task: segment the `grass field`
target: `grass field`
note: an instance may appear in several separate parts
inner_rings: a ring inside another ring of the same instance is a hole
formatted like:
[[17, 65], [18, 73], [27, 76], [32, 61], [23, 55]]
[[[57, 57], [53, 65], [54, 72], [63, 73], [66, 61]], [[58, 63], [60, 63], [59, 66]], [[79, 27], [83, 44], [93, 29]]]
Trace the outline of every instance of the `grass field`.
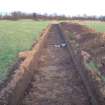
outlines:
[[89, 21], [83, 24], [87, 26], [90, 28], [94, 29], [98, 32], [105, 32], [105, 22], [100, 22], [96, 21], [98, 22], [94, 21]]
[[30, 20], [21, 20], [19, 21], [0, 21], [0, 80], [4, 80], [6, 77], [8, 73], [9, 69], [8, 69], [11, 65], [12, 64], [16, 61], [18, 53], [21, 51], [27, 50], [30, 49], [31, 46], [34, 40], [38, 39], [39, 35], [39, 34], [42, 30], [43, 29], [48, 25], [48, 21], [38, 21], [38, 22]]
[[105, 22], [89, 22], [85, 24], [90, 28], [93, 28], [94, 29], [98, 32], [105, 32]]
[[105, 22], [95, 21], [84, 21], [74, 20], [70, 22], [74, 23], [78, 23], [86, 26], [89, 28], [94, 29], [98, 32], [105, 32]]

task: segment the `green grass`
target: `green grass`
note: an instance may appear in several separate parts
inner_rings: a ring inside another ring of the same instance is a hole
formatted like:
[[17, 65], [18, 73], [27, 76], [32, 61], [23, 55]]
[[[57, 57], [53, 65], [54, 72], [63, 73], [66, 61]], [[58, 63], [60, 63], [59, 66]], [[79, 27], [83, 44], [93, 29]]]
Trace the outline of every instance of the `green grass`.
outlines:
[[78, 23], [86, 26], [89, 28], [94, 29], [98, 32], [105, 32], [105, 22], [97, 21], [84, 21], [74, 20], [70, 22], [74, 23]]
[[42, 30], [43, 29], [47, 26], [49, 22], [47, 21], [40, 21], [36, 22], [38, 21], [28, 20], [20, 20], [18, 21], [0, 21], [0, 80], [4, 80], [6, 77], [9, 71], [9, 69], [8, 69], [11, 65], [12, 64], [16, 61], [18, 53], [22, 51], [30, 49], [33, 42], [35, 40], [39, 38], [39, 34]]
[[94, 29], [98, 32], [105, 32], [105, 22], [90, 22], [92, 21], [88, 22], [87, 21], [86, 26], [88, 26], [90, 28]]

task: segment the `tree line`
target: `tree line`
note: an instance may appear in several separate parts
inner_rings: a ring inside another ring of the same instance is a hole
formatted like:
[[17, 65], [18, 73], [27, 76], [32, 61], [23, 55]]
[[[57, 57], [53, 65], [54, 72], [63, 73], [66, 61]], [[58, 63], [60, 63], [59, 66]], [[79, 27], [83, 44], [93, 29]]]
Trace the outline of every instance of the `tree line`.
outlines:
[[42, 15], [37, 13], [26, 13], [18, 11], [14, 11], [16, 12], [13, 12], [9, 14], [4, 15], [0, 15], [0, 20], [13, 20], [26, 19], [40, 20], [65, 20], [70, 19], [64, 15], [59, 15], [55, 14], [51, 15], [45, 14]]
[[26, 19], [41, 20], [96, 20], [105, 21], [105, 16], [98, 16], [100, 17], [94, 16], [89, 16], [85, 15], [81, 16], [70, 16], [68, 17], [64, 15], [59, 15], [55, 14], [51, 15], [45, 14], [42, 15], [38, 13], [33, 12], [35, 13], [26, 13], [18, 11], [15, 11], [9, 14], [4, 15], [0, 15], [0, 20], [13, 20]]

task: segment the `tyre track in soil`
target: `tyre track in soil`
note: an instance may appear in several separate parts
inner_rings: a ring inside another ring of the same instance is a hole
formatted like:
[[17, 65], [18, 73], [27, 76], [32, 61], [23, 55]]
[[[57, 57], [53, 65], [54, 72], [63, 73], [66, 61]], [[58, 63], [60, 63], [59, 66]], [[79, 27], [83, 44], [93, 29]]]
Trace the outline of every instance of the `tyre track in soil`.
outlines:
[[45, 47], [43, 49], [42, 54], [39, 59], [39, 69], [36, 71], [29, 89], [25, 94], [21, 104], [19, 105], [91, 105], [86, 90], [78, 73], [75, 69], [72, 59], [67, 48], [58, 48], [53, 45], [55, 44], [59, 44], [63, 42], [64, 42], [59, 34], [59, 33], [56, 27], [53, 26], [49, 33], [47, 43]]

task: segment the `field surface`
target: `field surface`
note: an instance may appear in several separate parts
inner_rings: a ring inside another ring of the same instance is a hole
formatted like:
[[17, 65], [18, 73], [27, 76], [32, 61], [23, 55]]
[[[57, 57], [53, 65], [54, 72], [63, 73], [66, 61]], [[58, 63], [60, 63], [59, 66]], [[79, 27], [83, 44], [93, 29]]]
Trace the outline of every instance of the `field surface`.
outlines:
[[97, 21], [84, 21], [74, 20], [70, 22], [74, 23], [78, 23], [84, 25], [89, 28], [96, 30], [98, 32], [105, 32], [105, 22]]
[[38, 21], [38, 22], [30, 20], [20, 20], [18, 21], [0, 21], [0, 81], [5, 79], [8, 74], [9, 70], [9, 69], [14, 63], [15, 61], [16, 63], [17, 57], [19, 52], [30, 49], [31, 46], [33, 42], [34, 41], [39, 38], [39, 33], [48, 25], [48, 21]]
[[98, 22], [94, 21], [86, 21], [88, 22], [84, 22], [83, 24], [90, 28], [94, 29], [98, 32], [105, 32], [105, 22], [101, 22], [97, 21]]
[[[101, 75], [101, 71], [104, 72], [103, 71], [103, 63], [105, 62], [98, 62], [96, 59], [96, 55], [101, 60], [100, 54], [101, 55], [105, 52], [105, 48], [103, 46], [105, 42], [105, 41], [102, 41], [102, 36], [101, 38], [102, 33], [98, 33], [91, 29], [89, 29], [84, 26], [78, 24], [68, 23], [62, 22], [64, 23], [58, 24], [59, 23], [54, 23], [47, 28], [46, 29], [43, 34], [43, 36], [39, 41], [38, 46], [34, 47], [31, 52], [29, 56], [24, 61], [21, 66], [19, 70], [17, 69], [10, 80], [5, 88], [0, 91], [0, 105], [15, 105], [17, 102], [17, 105], [105, 105], [104, 100], [105, 99], [103, 95], [100, 90], [101, 89], [105, 90], [101, 86], [98, 81], [103, 79]], [[101, 64], [99, 68], [98, 64]], [[100, 67], [102, 68], [100, 72]], [[101, 81], [99, 82], [103, 84]], [[37, 36], [36, 39], [38, 38]], [[101, 103], [103, 104], [98, 104]]]

